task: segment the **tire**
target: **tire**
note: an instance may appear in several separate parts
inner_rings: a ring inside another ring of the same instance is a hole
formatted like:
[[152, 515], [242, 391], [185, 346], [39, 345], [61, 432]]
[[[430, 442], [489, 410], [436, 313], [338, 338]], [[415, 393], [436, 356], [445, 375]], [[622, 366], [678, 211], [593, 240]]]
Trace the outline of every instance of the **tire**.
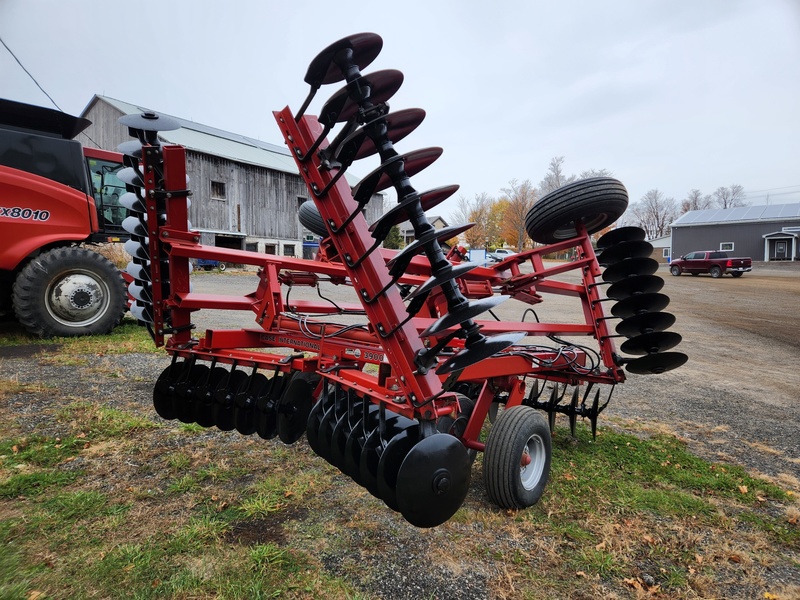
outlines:
[[731, 272], [732, 277], [737, 278], [741, 277], [743, 274], [743, 272]]
[[218, 269], [220, 272], [224, 272], [226, 269], [227, 268], [225, 263], [224, 262], [220, 262], [218, 265]]
[[313, 233], [322, 237], [328, 237], [328, 232], [326, 226], [317, 208], [312, 200], [306, 200], [300, 207], [298, 213], [299, 220], [304, 227]]
[[535, 243], [550, 244], [577, 236], [576, 222], [582, 222], [589, 234], [595, 233], [612, 224], [624, 213], [628, 205], [628, 194], [622, 183], [612, 178], [598, 177], [578, 181], [568, 184], [546, 195], [534, 204], [526, 217], [526, 230]]
[[[541, 497], [549, 476], [551, 461], [551, 439], [548, 424], [540, 412], [530, 407], [521, 405], [505, 409], [498, 416], [490, 431], [485, 448], [483, 467], [484, 481], [489, 499], [498, 506], [507, 509], [522, 509], [535, 504]], [[526, 457], [531, 458], [529, 464], [521, 466]]]
[[680, 276], [682, 272], [680, 267], [676, 265], [670, 267], [670, 272], [672, 276]]
[[122, 275], [110, 261], [98, 253], [79, 247], [64, 247], [54, 249], [37, 256], [18, 275], [13, 287], [13, 304], [17, 320], [31, 333], [40, 337], [93, 335], [108, 333], [119, 323], [127, 307], [127, 293]]
[[712, 278], [718, 278], [722, 277], [723, 273], [720, 267], [719, 267], [715, 265], [710, 268], [709, 272]]

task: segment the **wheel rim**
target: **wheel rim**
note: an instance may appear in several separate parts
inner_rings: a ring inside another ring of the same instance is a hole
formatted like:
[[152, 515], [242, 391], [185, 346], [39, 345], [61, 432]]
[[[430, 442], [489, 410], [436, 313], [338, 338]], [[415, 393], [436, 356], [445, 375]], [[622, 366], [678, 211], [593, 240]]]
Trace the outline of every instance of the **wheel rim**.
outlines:
[[545, 468], [546, 462], [546, 454], [544, 442], [541, 436], [535, 434], [528, 439], [522, 453], [520, 464], [520, 479], [523, 486], [526, 490], [531, 490], [536, 487], [541, 478]]
[[74, 327], [88, 326], [101, 319], [107, 311], [110, 304], [110, 290], [106, 282], [98, 278], [90, 271], [77, 269], [69, 271], [51, 282], [48, 286], [45, 293], [45, 304], [47, 312], [54, 320], [63, 325]]

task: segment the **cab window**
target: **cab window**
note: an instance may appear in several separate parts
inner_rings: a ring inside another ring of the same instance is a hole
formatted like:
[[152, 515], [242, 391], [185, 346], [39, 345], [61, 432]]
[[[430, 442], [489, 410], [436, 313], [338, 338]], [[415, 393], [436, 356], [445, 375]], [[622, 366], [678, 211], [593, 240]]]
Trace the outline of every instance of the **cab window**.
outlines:
[[116, 228], [120, 227], [122, 222], [128, 215], [128, 210], [119, 203], [119, 199], [126, 191], [125, 183], [118, 178], [117, 174], [124, 166], [120, 163], [94, 158], [88, 158], [87, 160], [96, 204], [101, 224], [107, 227]]

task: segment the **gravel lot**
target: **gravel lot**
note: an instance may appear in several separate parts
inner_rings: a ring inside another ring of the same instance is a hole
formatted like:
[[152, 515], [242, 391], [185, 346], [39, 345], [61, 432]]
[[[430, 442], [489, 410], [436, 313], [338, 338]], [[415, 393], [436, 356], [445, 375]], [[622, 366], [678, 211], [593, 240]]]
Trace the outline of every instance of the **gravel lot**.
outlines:
[[[600, 418], [601, 424], [623, 419], [658, 424], [690, 441], [697, 452], [709, 458], [732, 460], [767, 476], [780, 477], [800, 489], [800, 415], [796, 409], [800, 394], [800, 369], [792, 362], [800, 356], [800, 311], [796, 310], [800, 291], [800, 264], [755, 263], [753, 271], [737, 279], [727, 276], [716, 280], [706, 275], [672, 277], [664, 265], [658, 274], [666, 280], [663, 292], [672, 299], [667, 310], [678, 318], [671, 330], [682, 334], [683, 341], [675, 350], [688, 354], [689, 362], [677, 370], [660, 375], [630, 375], [628, 381], [616, 389], [610, 405]], [[246, 294], [256, 289], [257, 275], [244, 272], [223, 274], [203, 273], [194, 278], [194, 291], [207, 293]], [[583, 322], [578, 301], [548, 294], [536, 309], [541, 321]], [[221, 327], [255, 327], [251, 314], [226, 311], [200, 311], [194, 320], [199, 329]], [[349, 288], [322, 283], [322, 293], [336, 302], [357, 301]], [[496, 312], [502, 319], [518, 320], [527, 305], [508, 300]], [[293, 299], [319, 299], [314, 289], [298, 287], [290, 291]], [[568, 274], [561, 279], [574, 281], [577, 276]]]

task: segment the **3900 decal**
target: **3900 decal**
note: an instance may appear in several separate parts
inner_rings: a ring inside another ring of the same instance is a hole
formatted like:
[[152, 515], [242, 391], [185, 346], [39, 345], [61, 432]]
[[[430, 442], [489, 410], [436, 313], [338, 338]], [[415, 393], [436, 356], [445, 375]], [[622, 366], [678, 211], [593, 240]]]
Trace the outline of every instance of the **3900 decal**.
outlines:
[[50, 217], [50, 211], [44, 210], [36, 210], [28, 208], [14, 207], [4, 207], [0, 206], [0, 217], [5, 217], [28, 220], [39, 221], [47, 221]]

